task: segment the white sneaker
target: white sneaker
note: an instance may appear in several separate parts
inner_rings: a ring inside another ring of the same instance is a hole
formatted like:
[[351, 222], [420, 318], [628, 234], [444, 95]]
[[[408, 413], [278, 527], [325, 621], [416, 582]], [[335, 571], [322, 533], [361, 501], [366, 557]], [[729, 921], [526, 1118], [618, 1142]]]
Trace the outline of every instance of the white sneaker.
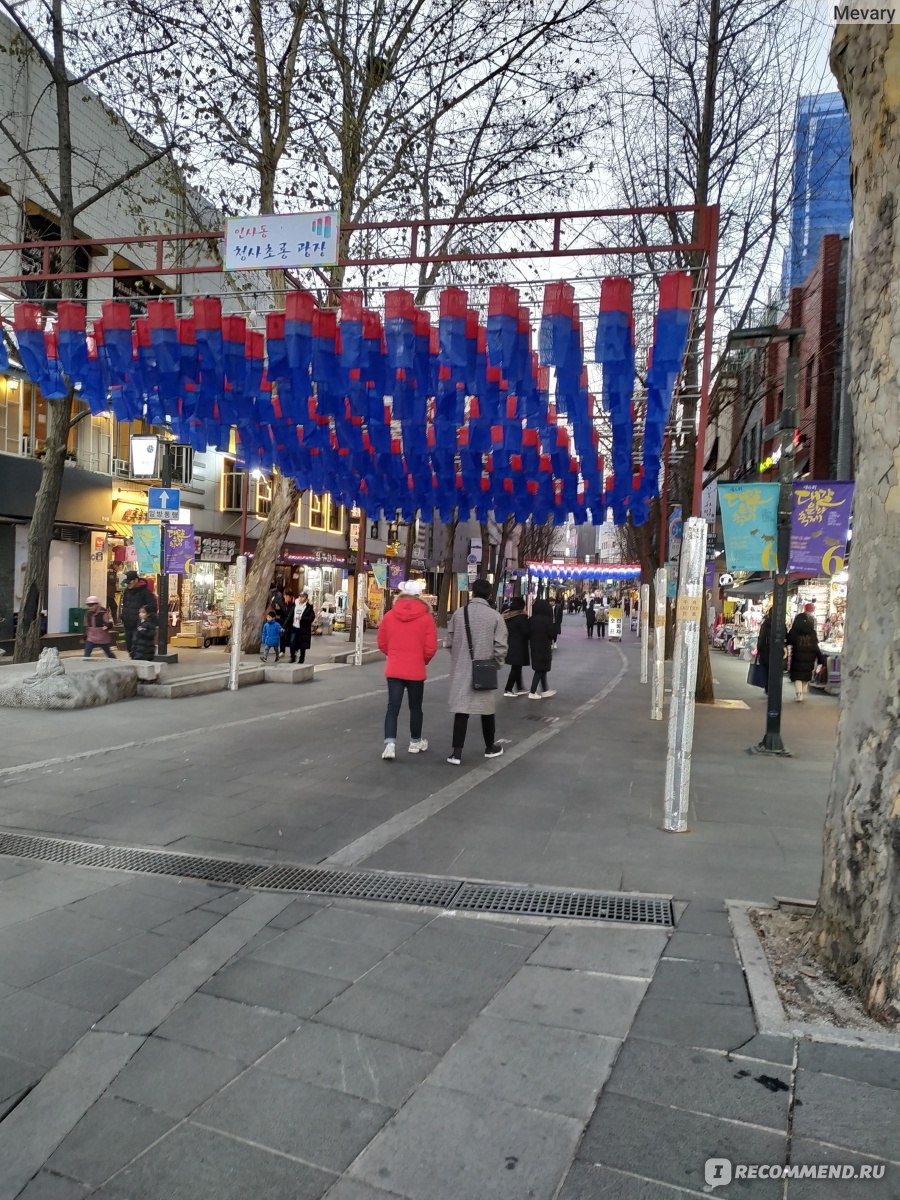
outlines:
[[508, 690], [503, 693], [504, 697], [509, 698], [514, 698], [518, 693], [514, 691]]
[[382, 759], [391, 761], [395, 759], [396, 755], [396, 749], [395, 742], [389, 741], [385, 743], [382, 755]]
[[530, 700], [540, 700], [541, 698], [540, 694], [535, 692], [531, 692], [528, 694]]
[[453, 750], [446, 760], [450, 765], [461, 765], [461, 753]]
[[516, 698], [520, 698], [529, 694], [528, 692], [523, 689], [519, 689], [511, 694]]
[[557, 693], [556, 689], [549, 689], [543, 692], [542, 699], [547, 699], [552, 697], [556, 695]]
[[422, 738], [417, 740], [411, 740], [409, 745], [408, 752], [411, 754], [417, 754], [427, 751], [428, 747], [428, 743], [427, 739]]
[[501, 756], [504, 754], [504, 749], [502, 745], [496, 743], [490, 747], [485, 749], [484, 756], [486, 758], [493, 758]]

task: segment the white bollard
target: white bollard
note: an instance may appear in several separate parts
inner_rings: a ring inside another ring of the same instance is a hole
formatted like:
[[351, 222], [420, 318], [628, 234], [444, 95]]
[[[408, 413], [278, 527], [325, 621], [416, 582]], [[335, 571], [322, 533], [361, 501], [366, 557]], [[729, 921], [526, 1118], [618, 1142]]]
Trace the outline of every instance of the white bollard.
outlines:
[[663, 827], [668, 832], [685, 832], [687, 828], [691, 763], [695, 708], [695, 694], [700, 632], [704, 622], [704, 567], [707, 527], [705, 519], [692, 517], [684, 523], [680, 565], [679, 590], [676, 608], [676, 631], [668, 734]]
[[667, 587], [667, 570], [663, 566], [655, 572], [654, 649], [653, 676], [651, 694], [651, 719], [662, 720], [664, 707], [665, 660], [665, 638]]
[[359, 571], [356, 577], [356, 592], [357, 610], [355, 639], [354, 664], [360, 667], [363, 663], [364, 633], [365, 619], [367, 612], [366, 580], [364, 575], [361, 582]]
[[648, 681], [649, 633], [649, 595], [650, 591], [649, 584], [642, 584], [640, 590], [640, 636], [641, 640], [640, 675], [640, 682], [645, 685]]
[[236, 559], [234, 603], [233, 609], [229, 669], [228, 690], [233, 691], [238, 689], [241, 657], [242, 633], [246, 580], [247, 558], [244, 554]]

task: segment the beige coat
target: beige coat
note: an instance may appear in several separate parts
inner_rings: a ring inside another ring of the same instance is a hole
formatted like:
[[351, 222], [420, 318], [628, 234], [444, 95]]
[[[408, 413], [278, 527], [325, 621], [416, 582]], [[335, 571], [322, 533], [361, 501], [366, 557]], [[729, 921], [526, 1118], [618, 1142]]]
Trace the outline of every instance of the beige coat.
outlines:
[[[450, 618], [445, 645], [451, 652], [451, 668], [448, 706], [451, 712], [475, 715], [488, 715], [495, 713], [497, 691], [475, 691], [471, 684], [472, 670], [464, 619], [464, 610], [461, 606]], [[508, 644], [507, 629], [502, 617], [484, 599], [474, 598], [467, 603], [475, 659], [493, 659], [500, 668], [504, 665]]]

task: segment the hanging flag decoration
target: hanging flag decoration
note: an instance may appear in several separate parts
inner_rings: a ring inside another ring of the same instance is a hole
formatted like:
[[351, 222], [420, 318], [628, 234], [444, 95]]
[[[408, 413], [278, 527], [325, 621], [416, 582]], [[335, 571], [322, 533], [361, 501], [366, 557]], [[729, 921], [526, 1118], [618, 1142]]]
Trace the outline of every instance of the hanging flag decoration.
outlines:
[[624, 524], [627, 517], [633, 483], [633, 450], [634, 430], [633, 397], [635, 373], [634, 328], [632, 308], [632, 285], [629, 279], [612, 277], [602, 280], [595, 348], [596, 361], [602, 366], [602, 405], [609, 415], [612, 428], [612, 455], [613, 479], [611, 493], [607, 499], [612, 508], [615, 523]]
[[853, 482], [815, 481], [803, 481], [793, 483], [791, 539], [788, 570], [832, 577], [844, 569], [850, 524], [854, 486]]
[[719, 482], [718, 491], [725, 543], [726, 560], [729, 571], [773, 571], [777, 569], [777, 518], [780, 487], [778, 483], [737, 484]]

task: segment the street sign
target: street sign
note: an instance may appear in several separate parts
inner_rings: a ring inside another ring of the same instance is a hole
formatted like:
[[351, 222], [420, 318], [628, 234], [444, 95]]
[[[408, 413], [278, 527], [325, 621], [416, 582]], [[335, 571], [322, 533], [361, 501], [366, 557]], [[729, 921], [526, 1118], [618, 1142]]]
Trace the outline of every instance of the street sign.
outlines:
[[180, 490], [171, 488], [152, 488], [148, 488], [148, 520], [165, 521], [177, 521], [180, 510]]

